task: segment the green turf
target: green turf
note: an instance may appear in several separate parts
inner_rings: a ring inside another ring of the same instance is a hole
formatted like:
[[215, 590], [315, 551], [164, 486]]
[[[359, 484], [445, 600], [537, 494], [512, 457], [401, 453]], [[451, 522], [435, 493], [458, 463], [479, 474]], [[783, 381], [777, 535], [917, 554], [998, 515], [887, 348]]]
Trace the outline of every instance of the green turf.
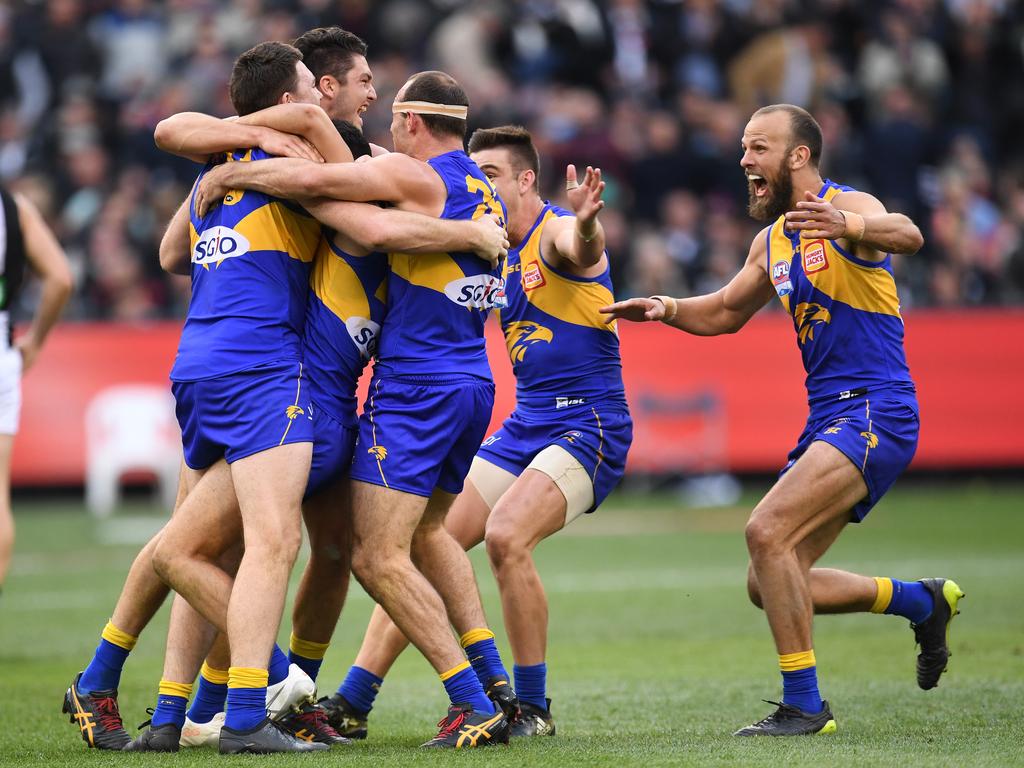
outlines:
[[[424, 660], [411, 653], [402, 658], [383, 688], [370, 722], [371, 740], [326, 754], [269, 758], [224, 758], [202, 750], [171, 756], [125, 755], [85, 750], [76, 729], [59, 712], [61, 696], [71, 677], [87, 662], [140, 540], [160, 522], [138, 508], [96, 525], [75, 504], [16, 504], [19, 537], [13, 571], [0, 601], [0, 766], [287, 764], [401, 765], [488, 764], [515, 766], [725, 765], [784, 766], [1024, 766], [1020, 724], [1024, 699], [1024, 486], [978, 484], [905, 487], [888, 496], [864, 525], [848, 529], [825, 562], [830, 565], [909, 579], [937, 575], [954, 575], [968, 595], [953, 631], [953, 660], [938, 689], [924, 693], [915, 686], [913, 637], [904, 620], [886, 616], [858, 615], [823, 617], [817, 623], [816, 648], [824, 695], [831, 700], [841, 728], [836, 736], [786, 740], [737, 740], [728, 734], [771, 710], [759, 700], [780, 695], [775, 657], [764, 617], [745, 601], [744, 509], [688, 510], [666, 497], [619, 497], [596, 517], [582, 520], [538, 549], [538, 561], [551, 601], [549, 680], [559, 732], [556, 738], [514, 743], [511, 747], [450, 755], [417, 751], [446, 707], [443, 691]], [[122, 712], [131, 731], [155, 700], [167, 611], [163, 611], [130, 657], [121, 685]], [[325, 689], [337, 684], [356, 650], [372, 604], [359, 591], [352, 596], [320, 679]], [[493, 581], [479, 556], [475, 556], [486, 606], [495, 625], [501, 617]]]

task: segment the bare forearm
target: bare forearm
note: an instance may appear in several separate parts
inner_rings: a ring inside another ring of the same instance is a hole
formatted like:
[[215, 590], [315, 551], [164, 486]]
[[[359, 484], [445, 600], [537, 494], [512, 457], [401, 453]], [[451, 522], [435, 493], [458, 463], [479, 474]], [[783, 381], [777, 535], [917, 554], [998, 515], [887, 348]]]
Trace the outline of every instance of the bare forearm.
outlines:
[[596, 265], [603, 256], [606, 242], [603, 228], [596, 220], [588, 226], [584, 226], [578, 220], [571, 234], [572, 241], [570, 259], [580, 267], [590, 267]]
[[254, 147], [260, 144], [263, 129], [259, 126], [240, 121], [226, 121], [200, 113], [188, 112], [177, 114], [163, 120], [155, 127], [154, 138], [157, 146], [163, 151], [192, 159], [200, 159], [242, 147]]
[[290, 134], [304, 138], [314, 147], [327, 162], [348, 162], [352, 160], [351, 152], [326, 113], [318, 107], [307, 104], [290, 103], [277, 105], [240, 118], [238, 122], [270, 129], [285, 134]]
[[372, 204], [344, 202], [322, 198], [303, 200], [304, 207], [321, 222], [341, 232], [370, 251], [398, 251], [416, 254], [472, 250], [478, 245], [479, 233], [474, 222], [444, 220], [420, 214], [392, 209], [382, 209]]
[[290, 199], [314, 197], [318, 194], [309, 182], [309, 173], [318, 165], [305, 160], [289, 159], [272, 159], [245, 163], [228, 163], [223, 166], [223, 181], [228, 188], [252, 190], [276, 197]]
[[734, 310], [727, 307], [724, 298], [724, 288], [716, 293], [676, 300], [676, 311], [673, 317], [662, 322], [694, 335], [711, 336], [733, 333], [743, 326], [753, 313]]
[[39, 304], [28, 332], [29, 337], [35, 346], [40, 347], [59, 317], [70, 296], [72, 288], [70, 283], [62, 280], [43, 279]]
[[897, 213], [884, 214], [864, 217], [865, 230], [863, 236], [858, 240], [858, 244], [884, 252], [899, 254], [914, 254], [923, 246], [923, 238], [919, 229], [907, 216]]

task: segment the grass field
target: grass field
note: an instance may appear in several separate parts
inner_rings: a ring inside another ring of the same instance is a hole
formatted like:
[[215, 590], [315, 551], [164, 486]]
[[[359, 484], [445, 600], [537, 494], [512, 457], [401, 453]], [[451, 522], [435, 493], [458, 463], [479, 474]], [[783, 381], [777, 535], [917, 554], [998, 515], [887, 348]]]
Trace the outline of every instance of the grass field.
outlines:
[[[72, 676], [87, 662], [139, 543], [161, 520], [139, 506], [97, 525], [75, 503], [15, 503], [19, 536], [12, 575], [0, 600], [0, 766], [287, 764], [401, 765], [600, 766], [995, 766], [1024, 765], [1020, 725], [1024, 708], [1024, 486], [980, 483], [904, 486], [885, 499], [865, 524], [847, 531], [826, 561], [832, 566], [903, 578], [954, 576], [968, 595], [953, 631], [951, 667], [936, 690], [921, 692], [914, 683], [914, 640], [906, 621], [886, 615], [823, 616], [816, 625], [816, 648], [823, 693], [831, 701], [841, 729], [836, 736], [788, 740], [735, 740], [730, 731], [767, 714], [781, 687], [765, 618], [745, 600], [743, 525], [752, 496], [736, 509], [685, 509], [669, 497], [620, 496], [599, 513], [542, 545], [537, 555], [551, 600], [550, 687], [559, 736], [457, 755], [417, 752], [446, 707], [443, 691], [424, 660], [408, 652], [382, 688], [366, 742], [312, 756], [226, 758], [200, 750], [172, 756], [126, 755], [86, 750], [75, 728], [60, 713], [61, 696]], [[129, 659], [119, 691], [125, 722], [131, 733], [154, 703], [166, 624], [165, 609]], [[323, 689], [337, 685], [357, 647], [372, 604], [358, 589], [351, 598], [320, 678]], [[485, 563], [474, 556], [491, 622], [501, 624], [496, 591]]]

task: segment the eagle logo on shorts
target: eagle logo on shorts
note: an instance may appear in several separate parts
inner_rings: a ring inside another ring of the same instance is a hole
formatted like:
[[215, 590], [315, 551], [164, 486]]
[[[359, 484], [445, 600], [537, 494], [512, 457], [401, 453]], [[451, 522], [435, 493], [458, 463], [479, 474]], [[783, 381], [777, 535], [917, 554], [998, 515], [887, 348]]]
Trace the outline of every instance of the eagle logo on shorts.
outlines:
[[300, 406], [296, 405], [290, 405], [286, 410], [286, 415], [289, 420], [295, 420], [299, 416], [304, 414], [304, 410]]
[[831, 323], [831, 316], [828, 309], [819, 304], [805, 302], [797, 305], [794, 311], [794, 324], [798, 334], [799, 344], [803, 345], [808, 341], [813, 341], [816, 328]]
[[553, 331], [532, 321], [516, 321], [508, 324], [505, 329], [506, 343], [512, 363], [522, 362], [530, 346], [541, 342], [550, 343], [553, 338]]
[[384, 446], [378, 445], [374, 445], [367, 449], [367, 453], [372, 455], [379, 461], [384, 461], [387, 457], [387, 450]]
[[867, 447], [870, 449], [876, 448], [878, 444], [878, 437], [874, 433], [867, 431], [860, 433], [860, 436], [864, 438], [867, 442]]

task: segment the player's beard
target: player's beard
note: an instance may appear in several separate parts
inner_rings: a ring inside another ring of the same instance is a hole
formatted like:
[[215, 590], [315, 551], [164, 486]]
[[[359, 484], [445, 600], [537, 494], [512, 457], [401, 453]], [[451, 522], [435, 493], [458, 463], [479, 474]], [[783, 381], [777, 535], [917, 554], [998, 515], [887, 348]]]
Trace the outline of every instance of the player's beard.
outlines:
[[757, 221], [764, 222], [773, 221], [790, 209], [793, 190], [791, 170], [783, 164], [773, 180], [769, 180], [767, 176], [763, 176], [768, 185], [767, 195], [757, 198], [753, 182], [748, 181], [748, 214]]

